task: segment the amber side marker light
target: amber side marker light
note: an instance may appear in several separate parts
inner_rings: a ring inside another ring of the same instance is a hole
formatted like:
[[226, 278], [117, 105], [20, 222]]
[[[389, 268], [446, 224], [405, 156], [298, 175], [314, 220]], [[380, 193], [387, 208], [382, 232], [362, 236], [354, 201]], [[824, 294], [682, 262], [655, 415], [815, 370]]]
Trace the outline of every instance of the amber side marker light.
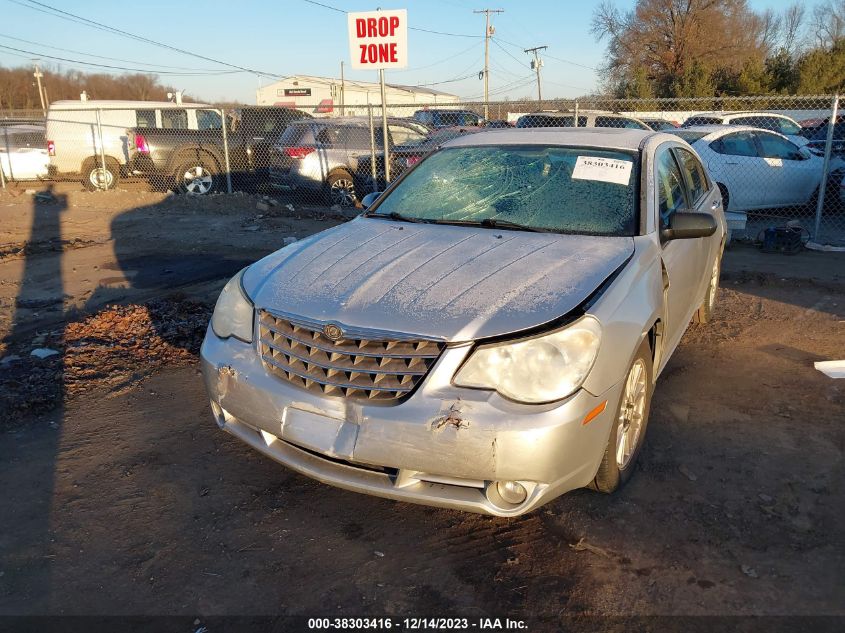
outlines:
[[607, 401], [604, 401], [588, 413], [583, 420], [582, 425], [586, 425], [599, 415], [604, 411], [607, 405]]

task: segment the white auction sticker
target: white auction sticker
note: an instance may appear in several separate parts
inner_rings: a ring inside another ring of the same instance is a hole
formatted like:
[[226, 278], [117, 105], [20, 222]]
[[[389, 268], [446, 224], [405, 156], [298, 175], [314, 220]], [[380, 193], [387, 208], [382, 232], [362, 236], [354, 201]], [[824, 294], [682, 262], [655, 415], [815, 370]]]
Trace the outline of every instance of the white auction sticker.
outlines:
[[578, 156], [572, 175], [572, 179], [600, 181], [624, 185], [629, 185], [630, 177], [633, 163], [627, 160], [588, 156]]

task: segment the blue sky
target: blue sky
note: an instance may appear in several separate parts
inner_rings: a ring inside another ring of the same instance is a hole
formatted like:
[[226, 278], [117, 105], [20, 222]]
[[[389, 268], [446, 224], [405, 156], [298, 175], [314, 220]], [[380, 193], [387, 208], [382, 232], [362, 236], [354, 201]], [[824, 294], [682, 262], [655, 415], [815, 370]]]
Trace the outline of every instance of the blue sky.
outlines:
[[[491, 48], [490, 99], [517, 98], [536, 95], [536, 86], [524, 48], [547, 44], [543, 70], [543, 98], [577, 96], [595, 90], [606, 47], [589, 33], [591, 15], [599, 0], [507, 0], [491, 4], [470, 0], [411, 0], [380, 3], [337, 0], [320, 0], [325, 4], [347, 11], [407, 8], [410, 27], [477, 37], [460, 37], [409, 31], [409, 69], [387, 72], [388, 83], [423, 84], [467, 98], [481, 98], [482, 82], [476, 77], [438, 84], [482, 70], [484, 17], [472, 11], [485, 7], [505, 9], [492, 19], [496, 30]], [[345, 15], [301, 0], [257, 1], [206, 0], [202, 2], [175, 3], [162, 0], [147, 0], [141, 4], [108, 0], [75, 1], [44, 0], [44, 4], [135, 34], [225, 62], [279, 76], [298, 74], [339, 76], [341, 59], [347, 63], [346, 78], [377, 81], [377, 73], [350, 70]], [[180, 72], [232, 70], [214, 63], [99, 30], [23, 6], [27, 1], [0, 0], [0, 45], [48, 55], [126, 67]], [[207, 101], [232, 100], [254, 103], [259, 82], [265, 85], [274, 79], [240, 71], [234, 74], [197, 76], [161, 75], [161, 80]], [[30, 54], [0, 49], [0, 66], [16, 66], [29, 63]], [[754, 10], [785, 8], [792, 0], [750, 0]], [[97, 70], [89, 67], [42, 58], [42, 64], [52, 67]], [[616, 5], [627, 11], [636, 0], [617, 0]], [[113, 61], [80, 53], [127, 60]]]

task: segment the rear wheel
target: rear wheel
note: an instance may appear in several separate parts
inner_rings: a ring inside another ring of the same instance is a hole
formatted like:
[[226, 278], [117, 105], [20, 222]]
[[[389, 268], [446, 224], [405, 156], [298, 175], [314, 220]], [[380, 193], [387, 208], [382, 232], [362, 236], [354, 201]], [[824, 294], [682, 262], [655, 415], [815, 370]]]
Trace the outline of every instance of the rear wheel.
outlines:
[[698, 323], [708, 323], [712, 317], [715, 307], [719, 288], [720, 268], [721, 257], [717, 257], [711, 272], [711, 276], [703, 302], [693, 316], [693, 322]]
[[100, 190], [107, 190], [115, 188], [119, 182], [120, 170], [118, 162], [112, 158], [105, 158], [105, 168], [103, 168], [102, 163], [99, 158], [96, 159], [92, 158], [85, 161], [83, 165], [83, 182], [86, 188], [91, 191]]
[[717, 183], [722, 199], [722, 208], [726, 213], [729, 209], [730, 196], [727, 187], [721, 183]]
[[612, 493], [624, 485], [632, 476], [638, 456], [643, 446], [649, 414], [652, 389], [652, 356], [648, 341], [644, 339], [627, 373], [604, 455], [592, 485], [594, 489], [604, 493]]
[[353, 177], [347, 171], [338, 171], [329, 175], [327, 182], [329, 203], [332, 205], [339, 205], [343, 207], [354, 207], [357, 201], [355, 186]]
[[188, 161], [183, 161], [174, 173], [174, 178], [176, 189], [182, 193], [196, 195], [206, 195], [219, 189], [219, 169], [209, 160], [200, 158]]

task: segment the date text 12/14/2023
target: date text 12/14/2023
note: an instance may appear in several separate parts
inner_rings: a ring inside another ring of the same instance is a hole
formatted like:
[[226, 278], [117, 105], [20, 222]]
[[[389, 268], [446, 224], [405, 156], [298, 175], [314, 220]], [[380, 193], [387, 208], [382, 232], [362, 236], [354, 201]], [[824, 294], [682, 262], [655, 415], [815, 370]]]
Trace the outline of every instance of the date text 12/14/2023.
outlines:
[[487, 618], [415, 617], [396, 618], [384, 617], [365, 618], [308, 618], [308, 630], [387, 630], [410, 631], [445, 630], [482, 630], [495, 631], [518, 630], [528, 630], [528, 626], [525, 620], [506, 618]]

